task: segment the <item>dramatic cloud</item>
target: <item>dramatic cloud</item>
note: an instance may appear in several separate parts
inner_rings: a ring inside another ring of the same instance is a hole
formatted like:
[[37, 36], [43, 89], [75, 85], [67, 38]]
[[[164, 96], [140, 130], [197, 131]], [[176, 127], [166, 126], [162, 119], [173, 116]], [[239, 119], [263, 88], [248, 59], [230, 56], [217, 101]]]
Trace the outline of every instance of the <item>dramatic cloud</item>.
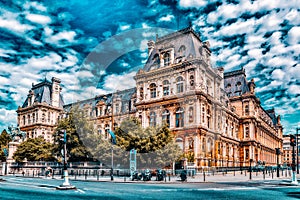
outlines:
[[[254, 78], [256, 82], [256, 93], [260, 98], [265, 110], [274, 107], [277, 113], [281, 115], [283, 124], [286, 132], [293, 130], [298, 125], [297, 118], [300, 114], [299, 105], [300, 99], [300, 68], [299, 64], [300, 46], [300, 13], [298, 0], [269, 0], [211, 1], [195, 0], [161, 1], [156, 0], [144, 1], [131, 0], [114, 2], [93, 0], [89, 1], [70, 0], [66, 1], [23, 1], [13, 0], [6, 3], [0, 2], [0, 114], [0, 129], [6, 128], [9, 124], [15, 124], [17, 119], [15, 111], [19, 105], [23, 104], [32, 83], [36, 83], [45, 78], [57, 77], [62, 79], [63, 93], [66, 104], [85, 98], [90, 98], [94, 95], [135, 87], [133, 77], [138, 69], [142, 67], [147, 58], [147, 42], [149, 38], [155, 39], [156, 33], [160, 36], [168, 32], [148, 31], [126, 38], [114, 40], [115, 36], [140, 28], [158, 27], [175, 30], [183, 28], [192, 23], [194, 29], [200, 33], [202, 40], [208, 40], [211, 45], [212, 55], [211, 60], [214, 67], [223, 66], [226, 71], [239, 69], [243, 67], [246, 71], [248, 79]], [[109, 52], [113, 52], [117, 57], [108, 63], [102, 61], [111, 59]], [[96, 51], [95, 57], [89, 57], [91, 51]], [[93, 49], [106, 41], [110, 43], [97, 48]]]

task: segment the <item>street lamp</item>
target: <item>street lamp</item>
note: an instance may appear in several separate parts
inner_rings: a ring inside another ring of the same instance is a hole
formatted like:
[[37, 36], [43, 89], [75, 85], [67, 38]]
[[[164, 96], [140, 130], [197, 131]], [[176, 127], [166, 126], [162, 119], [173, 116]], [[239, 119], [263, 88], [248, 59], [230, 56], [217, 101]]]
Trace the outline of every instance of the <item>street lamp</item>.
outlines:
[[281, 152], [280, 153], [280, 148], [275, 148], [277, 157], [277, 177], [279, 177], [279, 156]]
[[64, 145], [63, 148], [63, 172], [64, 180], [63, 184], [58, 187], [57, 188], [57, 189], [62, 190], [76, 189], [76, 187], [70, 184], [69, 181], [67, 166], [67, 149], [66, 145], [67, 141], [67, 137], [66, 130], [61, 130], [59, 136], [61, 137], [60, 140], [62, 140]]

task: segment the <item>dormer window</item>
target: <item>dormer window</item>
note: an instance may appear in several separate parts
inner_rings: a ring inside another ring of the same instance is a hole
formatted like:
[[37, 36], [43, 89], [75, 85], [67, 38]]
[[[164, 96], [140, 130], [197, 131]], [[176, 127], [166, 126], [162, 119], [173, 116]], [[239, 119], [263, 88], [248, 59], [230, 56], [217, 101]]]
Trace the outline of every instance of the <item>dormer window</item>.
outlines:
[[155, 54], [153, 58], [153, 64], [158, 65], [160, 64], [160, 59], [158, 54]]
[[182, 47], [181, 45], [178, 51], [180, 56], [183, 56], [185, 52], [186, 48], [183, 44]]
[[169, 53], [165, 53], [164, 56], [164, 66], [168, 66], [170, 63], [170, 54]]

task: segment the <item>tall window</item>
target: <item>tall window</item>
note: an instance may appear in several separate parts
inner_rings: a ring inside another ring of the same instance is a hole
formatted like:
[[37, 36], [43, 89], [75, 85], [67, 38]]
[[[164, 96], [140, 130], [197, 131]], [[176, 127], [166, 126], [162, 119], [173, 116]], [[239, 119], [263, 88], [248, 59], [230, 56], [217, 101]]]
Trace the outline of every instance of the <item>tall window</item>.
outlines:
[[143, 87], [141, 87], [140, 90], [140, 98], [143, 99], [144, 98], [144, 94]]
[[115, 106], [115, 110], [116, 114], [118, 114], [120, 110], [119, 105], [120, 104], [116, 104]]
[[175, 121], [176, 119], [175, 123], [176, 121], [175, 126], [178, 127], [183, 127], [184, 125], [184, 113], [183, 108], [179, 108], [176, 110]]
[[169, 84], [170, 84], [168, 80], [164, 80], [163, 83], [163, 95], [166, 96], [170, 94], [170, 92], [169, 89], [170, 91]]
[[190, 75], [190, 85], [193, 89], [195, 83], [194, 82], [194, 76], [192, 75]]
[[190, 107], [189, 110], [189, 115], [188, 113], [189, 117], [189, 122], [193, 122], [194, 116], [194, 111], [193, 107]]
[[210, 117], [211, 119], [210, 113], [210, 109], [208, 106], [207, 111], [207, 127], [210, 128]]
[[245, 105], [245, 115], [249, 115], [249, 105]]
[[108, 124], [106, 124], [105, 127], [105, 137], [104, 135], [105, 139], [108, 139], [109, 134], [109, 130], [110, 128]]
[[170, 114], [168, 110], [164, 110], [164, 112], [162, 114], [162, 120], [164, 124], [165, 122], [168, 126], [169, 128], [170, 126]]
[[156, 98], [156, 85], [157, 84], [153, 83], [151, 84], [150, 85], [150, 94], [151, 98]]
[[35, 113], [33, 113], [33, 119], [32, 120], [34, 124], [35, 122]]
[[249, 136], [249, 127], [245, 127], [245, 137], [248, 138]]
[[150, 114], [150, 117], [149, 126], [153, 126], [152, 127], [156, 126], [156, 113], [152, 111]]
[[182, 93], [183, 91], [183, 79], [181, 76], [177, 78], [176, 81], [177, 93]]
[[169, 53], [165, 53], [164, 56], [164, 66], [168, 66], [170, 63], [170, 54]]
[[31, 122], [30, 115], [28, 115], [27, 119], [28, 117], [28, 124], [32, 123]]
[[27, 117], [23, 116], [23, 125], [27, 124], [26, 123], [26, 118]]

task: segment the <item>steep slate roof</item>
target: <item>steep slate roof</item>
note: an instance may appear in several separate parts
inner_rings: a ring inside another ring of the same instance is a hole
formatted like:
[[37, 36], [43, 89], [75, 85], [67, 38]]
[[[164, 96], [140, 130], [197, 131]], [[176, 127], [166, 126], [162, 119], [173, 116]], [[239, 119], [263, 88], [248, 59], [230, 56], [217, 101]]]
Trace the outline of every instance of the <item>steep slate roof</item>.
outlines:
[[[52, 88], [52, 84], [49, 80], [45, 79], [42, 82], [35, 85], [32, 85], [31, 91], [34, 93], [34, 102], [42, 103], [44, 102], [48, 104], [49, 105], [51, 105], [51, 98]], [[62, 107], [63, 107], [64, 103], [62, 95], [60, 93], [59, 106]], [[28, 107], [28, 96], [22, 106], [22, 108]]]
[[229, 97], [235, 96], [239, 96], [246, 93], [250, 91], [249, 88], [246, 78], [245, 70], [243, 69], [239, 70], [238, 70], [224, 73], [224, 87], [226, 92]]
[[[91, 106], [93, 113], [95, 110], [96, 105], [100, 102], [104, 102], [106, 105], [111, 106], [112, 102], [112, 93], [108, 93], [110, 94], [100, 95], [99, 95], [93, 98], [88, 99], [74, 103], [69, 104], [64, 106], [64, 110], [68, 112], [71, 109], [72, 105], [77, 105], [81, 108], [84, 108], [85, 105]], [[131, 106], [130, 102], [132, 95], [134, 95], [136, 92], [136, 88], [131, 88], [124, 90], [115, 92], [114, 95], [118, 96], [120, 99], [122, 103], [121, 112], [126, 112], [126, 108], [125, 103], [128, 103], [128, 107], [130, 111], [131, 110], [130, 106]], [[116, 100], [114, 99], [113, 99], [114, 101]]]
[[[208, 43], [202, 43], [199, 34], [194, 31], [191, 27], [189, 27], [178, 31], [164, 36], [157, 39], [155, 43], [154, 48], [149, 56], [147, 61], [143, 69], [145, 71], [149, 71], [152, 69], [156, 69], [160, 67], [159, 64], [155, 63], [155, 59], [154, 59], [156, 55], [169, 49], [170, 48], [174, 48], [174, 59], [181, 58], [186, 60], [198, 58], [202, 57], [201, 52], [205, 50], [201, 48], [205, 48], [209, 51], [210, 51], [208, 46], [206, 44]], [[185, 50], [180, 52], [179, 49], [185, 47]]]

